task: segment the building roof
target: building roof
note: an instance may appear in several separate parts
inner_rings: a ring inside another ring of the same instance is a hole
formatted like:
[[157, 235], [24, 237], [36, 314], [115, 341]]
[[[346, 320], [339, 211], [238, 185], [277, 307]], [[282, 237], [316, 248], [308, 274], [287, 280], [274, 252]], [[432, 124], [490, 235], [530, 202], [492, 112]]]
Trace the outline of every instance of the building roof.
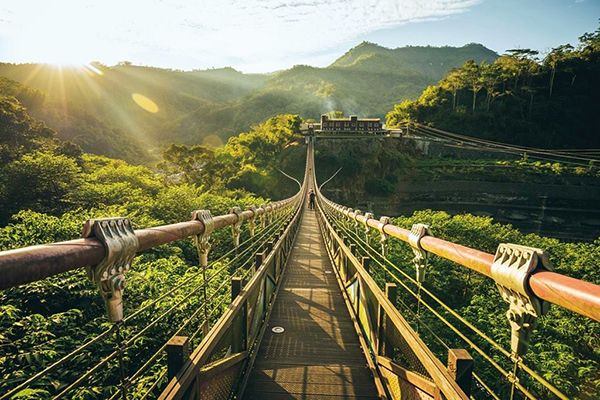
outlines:
[[[329, 121], [338, 122], [347, 122], [351, 121], [350, 117], [346, 118], [331, 118], [327, 117], [328, 122]], [[356, 120], [361, 121], [375, 121], [380, 122], [381, 120], [381, 118], [359, 118]]]

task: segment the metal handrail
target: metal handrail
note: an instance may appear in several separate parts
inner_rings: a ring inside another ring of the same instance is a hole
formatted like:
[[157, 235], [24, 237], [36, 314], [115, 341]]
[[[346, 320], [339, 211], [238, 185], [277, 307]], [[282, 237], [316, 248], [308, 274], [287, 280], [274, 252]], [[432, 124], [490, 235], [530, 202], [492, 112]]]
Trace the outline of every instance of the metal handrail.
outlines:
[[[534, 294], [540, 298], [600, 322], [600, 286], [592, 283], [573, 278], [554, 272], [539, 269], [533, 272], [529, 281], [530, 287]], [[424, 250], [468, 268], [491, 278], [491, 271], [494, 255], [431, 236], [424, 236], [420, 243]], [[411, 231], [391, 224], [382, 225], [378, 220], [360, 215], [326, 198], [319, 193], [323, 200], [335, 211], [342, 215], [366, 225], [375, 230], [408, 243]]]
[[[105, 246], [96, 238], [85, 238], [43, 245], [30, 246], [24, 248], [0, 252], [0, 290], [44, 279], [65, 272], [100, 263], [105, 257]], [[137, 230], [135, 232], [139, 242], [138, 252], [196, 235], [201, 235], [204, 231], [204, 225], [198, 221], [188, 221], [178, 223]], [[287, 199], [269, 204], [263, 208], [257, 208], [255, 212], [248, 210], [242, 213], [243, 221], [290, 206], [297, 199], [301, 192]], [[238, 220], [236, 214], [225, 214], [214, 218], [214, 229], [220, 229], [235, 224]]]

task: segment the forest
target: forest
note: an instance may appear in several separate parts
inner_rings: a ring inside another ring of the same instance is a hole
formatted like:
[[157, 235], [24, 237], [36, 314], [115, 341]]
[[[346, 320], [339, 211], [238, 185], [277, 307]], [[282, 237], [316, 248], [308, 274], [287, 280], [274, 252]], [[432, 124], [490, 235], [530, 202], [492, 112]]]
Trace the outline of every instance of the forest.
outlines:
[[[0, 75], [16, 82], [0, 84], [4, 94], [17, 97], [33, 116], [58, 132], [59, 138], [77, 143], [86, 152], [125, 160], [135, 164], [151, 165], [160, 160], [162, 150], [172, 143], [218, 147], [227, 142], [228, 138], [243, 132], [275, 115], [290, 113], [306, 118], [317, 118], [323, 113], [336, 109], [352, 114], [383, 116], [400, 99], [415, 98], [429, 85], [441, 79], [449, 67], [457, 67], [469, 59], [492, 62], [498, 55], [481, 45], [472, 44], [461, 47], [410, 47], [390, 49], [366, 42], [351, 49], [328, 67], [319, 68], [302, 65], [269, 74], [245, 74], [230, 68], [184, 71], [138, 66], [125, 61], [113, 66], [94, 63], [79, 67], [59, 67], [41, 64], [16, 64], [0, 63]], [[142, 98], [150, 107], [135, 102]]]
[[541, 59], [537, 51], [529, 49], [512, 49], [492, 62], [485, 61], [480, 63], [470, 60], [464, 63], [462, 67], [453, 69], [436, 85], [429, 86], [417, 100], [407, 100], [397, 105], [387, 115], [387, 126], [397, 126], [404, 120], [412, 120], [446, 130], [495, 141], [541, 148], [565, 149], [570, 148], [600, 148], [600, 136], [597, 129], [600, 123], [598, 108], [600, 100], [600, 28], [593, 32], [582, 35], [576, 47], [567, 44], [556, 47]]

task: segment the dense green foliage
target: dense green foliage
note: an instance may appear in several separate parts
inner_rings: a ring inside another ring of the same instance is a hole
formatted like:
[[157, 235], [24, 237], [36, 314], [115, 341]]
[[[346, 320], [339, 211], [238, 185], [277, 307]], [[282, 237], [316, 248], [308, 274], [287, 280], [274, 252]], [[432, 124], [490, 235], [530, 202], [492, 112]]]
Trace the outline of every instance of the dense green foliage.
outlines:
[[419, 158], [414, 164], [414, 169], [410, 170], [409, 179], [415, 181], [459, 180], [547, 184], [570, 185], [600, 185], [600, 171], [592, 165], [586, 167], [580, 166], [576, 167], [557, 163], [521, 160], [506, 161], [494, 160], [472, 160], [425, 158]]
[[[80, 105], [70, 100], [50, 95], [42, 91], [33, 89], [14, 81], [0, 76], [0, 97], [5, 102], [13, 102], [26, 109], [29, 115], [44, 123], [56, 131], [59, 139], [68, 140], [80, 146], [87, 152], [99, 155], [122, 159], [135, 164], [147, 163], [154, 159], [144, 147], [140, 141], [121, 129], [114, 126], [105, 119], [101, 120], [93, 114], [93, 110], [86, 110]], [[10, 129], [7, 125], [2, 124], [5, 129]], [[9, 107], [4, 102], [2, 107]]]
[[[552, 306], [549, 313], [540, 320], [540, 324], [532, 337], [531, 347], [524, 359], [526, 364], [564, 392], [569, 398], [594, 399], [600, 391], [600, 378], [597, 373], [600, 363], [600, 324], [558, 306]], [[412, 216], [395, 218], [392, 223], [408, 229], [415, 223], [425, 223], [431, 226], [436, 237], [488, 252], [493, 254], [500, 243], [516, 243], [548, 250], [556, 272], [589, 282], [600, 284], [600, 273], [598, 269], [589, 267], [600, 265], [600, 240], [593, 243], [566, 243], [532, 234], [526, 235], [508, 225], [493, 223], [492, 218], [464, 215], [450, 216], [446, 212], [416, 211]], [[434, 255], [426, 272], [425, 287], [474, 325], [504, 347], [510, 349], [510, 327], [505, 315], [507, 306], [500, 297], [498, 290], [492, 280]], [[475, 359], [475, 370], [487, 384], [501, 393], [501, 398], [508, 398], [507, 381], [500, 378], [495, 369], [474, 351], [469, 351]], [[415, 274], [412, 264], [413, 254], [408, 245], [392, 240], [390, 250], [392, 262], [410, 276]], [[424, 321], [452, 348], [469, 348], [466, 344], [429, 312], [423, 311]], [[511, 361], [498, 353], [479, 336], [467, 335], [506, 370], [511, 370]], [[427, 330], [421, 329], [421, 336], [430, 343], [441, 359], [445, 359], [447, 351]], [[399, 300], [398, 307], [402, 310], [408, 306], [415, 313], [415, 298], [399, 287]], [[552, 398], [540, 385], [521, 372], [521, 379], [543, 398]], [[453, 317], [436, 305], [435, 310], [455, 324], [464, 332], [470, 332]], [[383, 278], [383, 271], [377, 271], [378, 280]], [[426, 296], [427, 302], [434, 303]], [[410, 319], [410, 313], [404, 313]]]
[[596, 129], [600, 123], [598, 109], [600, 102], [600, 29], [582, 36], [576, 48], [566, 45], [555, 48], [542, 61], [537, 58], [538, 52], [526, 49], [511, 50], [493, 63], [468, 61], [460, 68], [453, 70], [435, 86], [429, 86], [417, 100], [401, 102], [387, 116], [388, 126], [396, 126], [404, 120], [412, 120], [468, 135], [509, 143], [548, 148], [595, 148], [600, 146], [600, 138]]
[[[216, 151], [201, 147], [173, 146], [165, 151], [163, 161], [157, 170], [83, 152], [77, 145], [59, 140], [52, 129], [30, 117], [14, 97], [0, 97], [0, 132], [2, 139], [0, 158], [0, 251], [77, 238], [81, 233], [81, 223], [87, 219], [121, 215], [129, 217], [137, 229], [187, 220], [194, 209], [210, 209], [214, 215], [225, 214], [232, 205], [257, 205], [267, 202], [250, 191], [264, 188], [278, 198], [296, 191], [295, 184], [282, 180], [277, 168], [287, 168], [298, 176], [303, 172], [304, 151], [298, 151], [297, 131], [301, 121], [298, 116], [286, 115], [273, 118], [234, 139]], [[3, 291], [0, 295], [0, 345], [3, 350], [0, 360], [0, 392], [4, 392], [56, 361], [94, 336], [112, 329], [106, 321], [104, 306], [95, 285], [79, 270]], [[202, 300], [196, 287], [203, 282], [196, 251], [191, 240], [187, 239], [154, 248], [137, 257], [128, 276], [128, 287], [125, 293], [125, 315], [130, 315], [177, 285], [185, 283], [180, 291], [162, 299], [127, 323], [122, 333], [127, 338], [135, 337], [129, 342], [125, 362], [129, 371], [134, 371], [165, 343], [184, 319], [200, 308]], [[107, 337], [14, 398], [47, 398], [65, 389], [68, 384], [113, 351], [114, 333], [108, 332]], [[227, 284], [234, 269], [243, 267], [230, 256], [210, 266], [207, 273], [213, 277], [207, 291], [211, 299], [211, 321], [215, 321], [226, 306], [229, 293]], [[113, 361], [87, 384], [71, 393], [69, 398], [86, 399], [105, 398], [114, 393], [118, 380], [118, 370]], [[130, 392], [135, 393], [148, 388], [164, 372], [164, 362], [156, 362], [136, 380]], [[229, 251], [233, 245], [228, 229], [213, 233], [213, 260]], [[168, 315], [140, 334], [152, 319], [168, 310]], [[196, 317], [187, 328], [191, 334], [200, 327]], [[184, 301], [181, 306], [172, 309], [174, 302]], [[241, 240], [249, 238], [245, 228]]]
[[324, 182], [340, 168], [342, 168], [338, 175], [323, 188], [323, 194], [343, 204], [348, 204], [371, 197], [378, 196], [385, 197], [395, 193], [396, 185], [415, 163], [416, 152], [409, 142], [376, 138], [364, 139], [343, 139], [343, 146], [341, 140], [318, 140], [315, 149], [315, 165], [318, 182]]

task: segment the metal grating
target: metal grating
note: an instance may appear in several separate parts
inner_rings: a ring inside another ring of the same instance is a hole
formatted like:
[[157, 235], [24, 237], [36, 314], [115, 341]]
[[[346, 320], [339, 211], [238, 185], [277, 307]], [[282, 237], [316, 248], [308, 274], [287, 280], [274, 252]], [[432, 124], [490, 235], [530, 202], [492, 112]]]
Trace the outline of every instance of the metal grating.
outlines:
[[221, 372], [210, 379], [200, 383], [199, 386], [199, 399], [204, 400], [225, 400], [230, 399], [237, 381], [241, 363], [238, 363]]
[[366, 364], [366, 360], [334, 274], [324, 273], [332, 270], [321, 237], [314, 213], [306, 212], [286, 271], [269, 322], [269, 328], [277, 325], [286, 329], [282, 334], [275, 334], [268, 329], [259, 348], [255, 364], [243, 395], [243, 399], [288, 399], [377, 398], [377, 390]]

